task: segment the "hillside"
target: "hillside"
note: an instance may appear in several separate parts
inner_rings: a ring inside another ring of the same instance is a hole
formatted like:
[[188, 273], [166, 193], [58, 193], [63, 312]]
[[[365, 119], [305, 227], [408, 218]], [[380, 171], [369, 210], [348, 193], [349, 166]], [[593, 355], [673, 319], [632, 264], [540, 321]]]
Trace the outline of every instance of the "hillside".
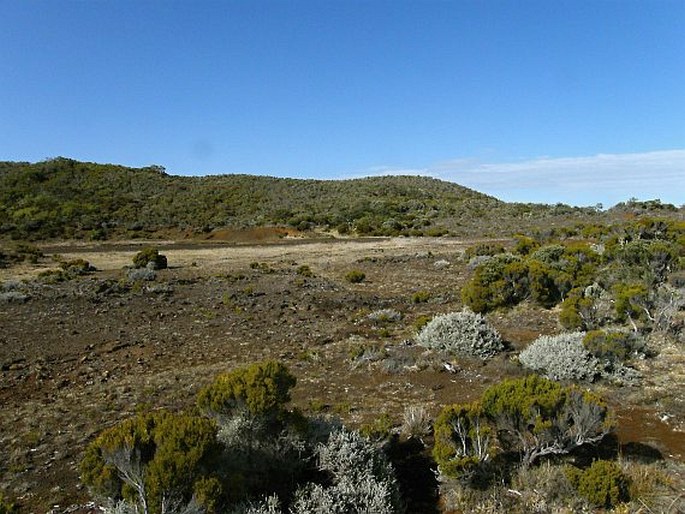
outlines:
[[598, 215], [593, 209], [531, 204], [509, 204], [455, 184], [426, 177], [408, 176], [387, 176], [337, 181], [305, 180], [243, 175], [187, 177], [167, 175], [162, 167], [131, 168], [109, 164], [86, 163], [64, 158], [57, 158], [35, 163], [0, 162], [0, 237], [16, 239], [115, 239], [137, 237], [199, 237], [225, 227], [283, 226], [302, 231], [316, 230], [361, 235], [465, 235], [510, 233], [535, 223], [551, 226], [584, 220]]

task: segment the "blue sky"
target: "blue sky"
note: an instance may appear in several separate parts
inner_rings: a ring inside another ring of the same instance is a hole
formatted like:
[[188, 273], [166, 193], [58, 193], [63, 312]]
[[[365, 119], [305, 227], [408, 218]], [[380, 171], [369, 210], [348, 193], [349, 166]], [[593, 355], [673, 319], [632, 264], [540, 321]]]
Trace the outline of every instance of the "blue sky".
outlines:
[[137, 166], [160, 164], [173, 174], [248, 173], [307, 178], [349, 178], [367, 175], [401, 173], [429, 175], [459, 183], [506, 200], [607, 206], [629, 198], [657, 198], [680, 205], [685, 201], [685, 2], [681, 0], [506, 1], [302, 0], [241, 1], [109, 0], [0, 0], [0, 160], [39, 160], [56, 156]]

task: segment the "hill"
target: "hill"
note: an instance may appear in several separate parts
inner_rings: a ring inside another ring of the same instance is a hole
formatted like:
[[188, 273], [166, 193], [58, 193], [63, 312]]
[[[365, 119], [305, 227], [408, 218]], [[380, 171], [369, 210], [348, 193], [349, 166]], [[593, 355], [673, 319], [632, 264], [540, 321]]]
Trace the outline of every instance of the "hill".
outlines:
[[284, 226], [301, 231], [335, 231], [342, 234], [371, 235], [494, 235], [513, 232], [540, 223], [547, 227], [572, 223], [595, 217], [598, 213], [592, 208], [575, 208], [563, 205], [510, 204], [452, 183], [426, 177], [408, 176], [386, 176], [336, 181], [290, 179], [243, 175], [185, 177], [168, 175], [162, 167], [131, 168], [117, 165], [81, 162], [65, 158], [56, 158], [36, 163], [0, 162], [0, 237], [16, 239], [52, 239], [56, 238], [97, 239], [144, 237], [198, 237], [226, 227]]

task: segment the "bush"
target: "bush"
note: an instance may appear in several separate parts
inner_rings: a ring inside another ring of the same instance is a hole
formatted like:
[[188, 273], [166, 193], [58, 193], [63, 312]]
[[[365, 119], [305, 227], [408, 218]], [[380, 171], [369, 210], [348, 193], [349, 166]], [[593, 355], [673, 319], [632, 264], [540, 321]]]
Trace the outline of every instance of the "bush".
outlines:
[[356, 284], [356, 283], [360, 283], [364, 281], [366, 277], [365, 273], [359, 270], [353, 270], [348, 272], [345, 276], [345, 278], [348, 282]]
[[0, 292], [0, 303], [24, 303], [28, 301], [30, 297], [26, 294], [22, 293], [18, 291], [7, 291], [5, 292]]
[[397, 322], [402, 319], [402, 315], [398, 310], [387, 308], [389, 309], [382, 309], [374, 311], [367, 315], [366, 319], [375, 324], [388, 324]]
[[502, 307], [516, 304], [527, 296], [526, 288], [521, 289], [520, 284], [527, 279], [527, 268], [520, 257], [507, 254], [498, 254], [478, 266], [470, 280], [464, 286], [461, 292], [462, 300], [473, 312], [483, 313]]
[[583, 340], [583, 344], [587, 351], [602, 361], [612, 364], [626, 362], [633, 355], [644, 352], [644, 343], [635, 333], [615, 330], [614, 331], [594, 330], [585, 334]]
[[532, 370], [543, 374], [550, 379], [559, 380], [580, 380], [593, 381], [601, 371], [599, 361], [587, 351], [583, 344], [584, 333], [580, 332], [564, 333], [554, 336], [541, 336], [519, 354], [519, 361], [526, 367]]
[[175, 414], [165, 411], [141, 414], [102, 432], [87, 448], [81, 464], [81, 476], [83, 481], [95, 494], [109, 498], [114, 503], [124, 500], [137, 511], [153, 514], [164, 514], [197, 502], [196, 490], [203, 490], [202, 501], [208, 506], [218, 500], [220, 492], [217, 479], [208, 474], [212, 462], [218, 451], [215, 423], [209, 419], [189, 414]]
[[411, 298], [412, 303], [417, 304], [421, 303], [425, 303], [429, 301], [431, 297], [431, 293], [425, 290], [421, 290], [414, 293]]
[[569, 468], [568, 475], [570, 481], [582, 496], [598, 507], [609, 509], [615, 507], [620, 503], [629, 501], [629, 484], [628, 479], [623, 473], [619, 465], [615, 462], [603, 460], [596, 460], [587, 470], [581, 470], [574, 468]]
[[519, 453], [523, 465], [528, 466], [544, 455], [565, 454], [579, 446], [600, 441], [612, 428], [612, 420], [605, 403], [601, 398], [587, 391], [583, 391], [573, 386], [564, 387], [557, 383], [536, 375], [532, 375], [524, 378], [506, 380], [487, 389], [481, 399], [482, 413], [496, 428], [500, 445], [506, 451]]
[[151, 247], [147, 247], [136, 254], [133, 258], [133, 263], [134, 267], [139, 268], [147, 267], [154, 270], [167, 269], [167, 257], [159, 253], [158, 249]]
[[497, 243], [486, 242], [474, 245], [467, 248], [464, 253], [464, 257], [466, 260], [470, 260], [474, 257], [479, 256], [492, 256], [506, 252], [503, 246]]
[[487, 322], [483, 316], [464, 309], [463, 311], [450, 313], [436, 316], [420, 330], [416, 337], [418, 344], [427, 348], [448, 352], [459, 356], [476, 357], [482, 359], [488, 359], [504, 349], [500, 336]]
[[60, 267], [66, 272], [70, 274], [75, 275], [85, 274], [96, 270], [97, 269], [87, 261], [83, 259], [75, 259], [69, 261], [61, 262]]
[[599, 328], [614, 317], [614, 308], [612, 296], [600, 286], [596, 283], [583, 288], [578, 287], [571, 290], [568, 295], [561, 304], [561, 308], [559, 316], [560, 323], [567, 329], [593, 330]]
[[0, 514], [15, 514], [18, 510], [15, 504], [5, 499], [4, 495], [0, 492]]
[[141, 281], [151, 281], [155, 280], [157, 275], [155, 271], [146, 267], [142, 268], [136, 268], [128, 270], [127, 275], [127, 279], [134, 282]]
[[298, 490], [291, 508], [291, 514], [337, 514], [358, 513], [393, 514], [402, 512], [403, 508], [397, 480], [393, 468], [383, 453], [371, 443], [356, 432], [341, 430], [330, 434], [328, 441], [318, 446], [317, 451], [319, 469], [330, 477], [330, 486], [312, 483]]
[[494, 438], [495, 434], [483, 414], [480, 403], [475, 403], [470, 405], [452, 405], [444, 407], [434, 424], [434, 434], [435, 440], [434, 447], [432, 452], [441, 474], [451, 477], [463, 477], [472, 474], [480, 464], [490, 459], [494, 451]]
[[296, 273], [299, 275], [305, 277], [311, 277], [315, 276], [309, 265], [301, 265], [297, 268]]
[[612, 290], [615, 300], [614, 306], [615, 306], [616, 319], [621, 322], [638, 320], [646, 318], [646, 313], [643, 307], [648, 299], [649, 292], [646, 286], [640, 283], [616, 283]]
[[241, 410], [246, 410], [253, 416], [275, 417], [282, 413], [284, 405], [290, 400], [290, 389], [296, 384], [296, 379], [281, 362], [274, 361], [267, 361], [248, 366], [217, 377], [213, 383], [200, 390], [197, 400], [198, 408], [215, 414], [229, 416]]
[[522, 235], [515, 236], [516, 241], [515, 245], [513, 249], [513, 253], [524, 256], [528, 255], [539, 248], [540, 244], [531, 237], [526, 236]]

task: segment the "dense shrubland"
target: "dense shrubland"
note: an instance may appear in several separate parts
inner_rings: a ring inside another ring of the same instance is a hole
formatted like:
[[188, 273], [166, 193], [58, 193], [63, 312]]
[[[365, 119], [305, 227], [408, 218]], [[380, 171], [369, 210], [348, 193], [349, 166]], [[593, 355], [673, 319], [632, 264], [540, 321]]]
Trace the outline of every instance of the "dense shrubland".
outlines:
[[182, 513], [289, 514], [359, 513], [390, 514], [405, 512], [407, 502], [392, 459], [398, 459], [401, 436], [430, 450], [439, 472], [444, 505], [471, 511], [498, 499], [488, 512], [521, 512], [544, 502], [562, 509], [590, 512], [595, 507], [612, 508], [654, 492], [668, 482], [654, 467], [650, 481], [644, 478], [648, 468], [613, 460], [586, 459], [594, 450], [580, 452], [584, 459], [578, 460], [578, 450], [599, 445], [616, 428], [613, 415], [601, 397], [589, 391], [534, 375], [493, 383], [475, 403], [446, 405], [435, 419], [431, 436], [427, 411], [419, 405], [405, 410], [403, 427], [392, 427], [373, 441], [331, 419], [307, 417], [287, 404], [297, 379], [278, 361], [266, 361], [225, 373], [200, 390], [195, 407], [183, 411], [145, 410], [101, 432], [90, 444], [81, 463], [81, 478], [106, 512], [164, 514]]
[[281, 507], [294, 514], [365, 512], [398, 513], [403, 511], [403, 504], [394, 470], [381, 448], [355, 432], [349, 431], [330, 421], [306, 418], [296, 410], [286, 407], [296, 379], [281, 362], [265, 361], [221, 375], [197, 393], [197, 407], [184, 412], [154, 411], [142, 412], [102, 432], [88, 447], [81, 465], [82, 480], [110, 512], [134, 512], [154, 514], [233, 512], [238, 513], [281, 512]]
[[514, 230], [514, 226], [545, 218], [564, 220], [566, 224], [583, 219], [593, 219], [598, 213], [594, 208], [573, 208], [561, 205], [509, 204], [454, 184], [424, 177], [378, 177], [339, 181], [302, 180], [242, 175], [186, 177], [168, 175], [161, 166], [151, 166], [137, 169], [107, 164], [85, 163], [63, 157], [36, 163], [0, 162], [0, 237], [18, 239], [78, 238], [97, 240], [112, 238], [149, 237], [161, 231], [171, 229], [200, 235], [221, 227], [245, 227], [273, 225], [304, 231], [322, 229], [343, 234], [396, 236], [401, 235], [441, 236], [450, 233], [480, 233], [484, 230], [502, 234], [503, 219]]
[[676, 334], [682, 329], [682, 320], [678, 320], [678, 313], [685, 304], [685, 297], [681, 272], [685, 263], [685, 221], [645, 218], [634, 221], [591, 231], [586, 227], [578, 231], [593, 233], [592, 239], [569, 238], [559, 241], [541, 241], [529, 236], [519, 236], [511, 252], [488, 252], [476, 249], [472, 252], [478, 260], [471, 277], [461, 292], [464, 303], [473, 310], [482, 313], [528, 301], [546, 308], [560, 307], [559, 320], [566, 329], [590, 331], [608, 326], [625, 327], [641, 335], [655, 331]]

